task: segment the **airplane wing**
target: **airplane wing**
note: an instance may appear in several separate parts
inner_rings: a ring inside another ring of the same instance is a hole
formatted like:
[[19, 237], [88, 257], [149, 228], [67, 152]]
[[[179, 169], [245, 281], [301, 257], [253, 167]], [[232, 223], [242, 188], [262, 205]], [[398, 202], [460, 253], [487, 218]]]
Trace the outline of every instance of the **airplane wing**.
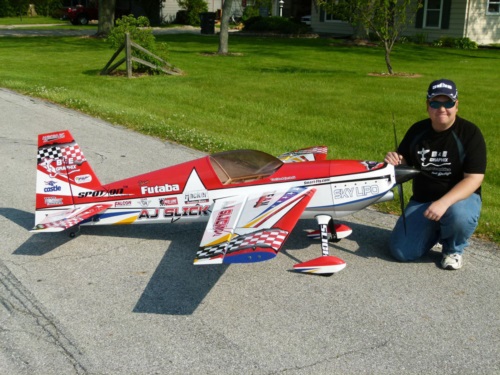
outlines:
[[93, 216], [101, 212], [106, 210], [114, 204], [108, 203], [99, 203], [97, 204], [91, 204], [75, 209], [71, 209], [61, 212], [59, 211], [55, 214], [49, 214], [29, 232], [35, 232], [35, 233], [43, 231], [48, 232], [55, 232], [62, 231], [76, 225]]
[[301, 162], [310, 161], [317, 161], [326, 160], [328, 150], [328, 146], [316, 146], [314, 147], [306, 148], [285, 153], [277, 157], [285, 163]]
[[274, 258], [289, 235], [309, 202], [316, 191], [314, 188], [302, 187], [296, 187], [288, 190], [272, 190], [251, 196], [235, 196], [222, 199], [216, 201], [194, 262], [195, 265], [230, 263], [247, 263], [264, 261]]

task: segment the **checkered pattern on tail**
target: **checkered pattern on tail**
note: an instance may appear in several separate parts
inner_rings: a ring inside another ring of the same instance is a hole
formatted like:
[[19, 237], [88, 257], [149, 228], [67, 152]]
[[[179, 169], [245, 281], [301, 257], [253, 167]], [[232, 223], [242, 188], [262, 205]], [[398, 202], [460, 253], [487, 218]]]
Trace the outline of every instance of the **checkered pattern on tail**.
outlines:
[[74, 143], [74, 145], [64, 147], [62, 150], [63, 156], [67, 159], [73, 159], [73, 163], [80, 164], [85, 161], [85, 158], [78, 145]]
[[73, 159], [73, 163], [80, 164], [86, 160], [78, 145], [74, 144], [70, 146], [59, 147], [61, 146], [53, 146], [45, 148], [40, 148], [38, 151], [37, 163], [39, 164], [47, 159], [58, 159], [63, 158], [66, 160]]
[[61, 151], [61, 147], [55, 146], [51, 147], [40, 149], [38, 151], [37, 163], [39, 164], [46, 159], [58, 159], [63, 157], [63, 155]]
[[79, 216], [68, 219], [63, 219], [53, 222], [43, 224], [39, 224], [37, 225], [37, 229], [58, 228], [62, 228], [66, 229], [76, 225], [82, 221], [82, 220]]
[[228, 242], [226, 242], [213, 246], [206, 247], [198, 251], [196, 259], [204, 259], [232, 253], [254, 247], [272, 248], [276, 252], [278, 252], [281, 246], [288, 235], [289, 231], [282, 230], [277, 228], [275, 229], [265, 229], [261, 231], [254, 232], [250, 234], [237, 236]]

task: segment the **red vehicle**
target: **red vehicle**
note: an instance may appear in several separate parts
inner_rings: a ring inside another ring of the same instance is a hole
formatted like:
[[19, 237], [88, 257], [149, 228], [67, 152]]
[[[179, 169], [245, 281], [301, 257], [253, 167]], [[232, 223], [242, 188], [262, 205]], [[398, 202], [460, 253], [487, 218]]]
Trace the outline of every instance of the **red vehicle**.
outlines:
[[[63, 19], [67, 19], [74, 25], [86, 25], [91, 21], [98, 20], [99, 16], [98, 7], [98, 0], [69, 0], [64, 2]], [[130, 1], [126, 0], [121, 1], [117, 0], [115, 11], [115, 19], [120, 18], [121, 16], [130, 14], [131, 10]]]

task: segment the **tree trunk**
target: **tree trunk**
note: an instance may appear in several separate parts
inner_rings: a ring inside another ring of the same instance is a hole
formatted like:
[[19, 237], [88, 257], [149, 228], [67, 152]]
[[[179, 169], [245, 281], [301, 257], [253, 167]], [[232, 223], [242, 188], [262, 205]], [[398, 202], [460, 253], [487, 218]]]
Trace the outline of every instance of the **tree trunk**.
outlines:
[[384, 41], [385, 53], [385, 60], [388, 71], [388, 72], [391, 76], [393, 73], [393, 71], [390, 59], [391, 47], [388, 41]]
[[230, 19], [233, 0], [225, 0], [223, 6], [222, 11], [222, 15], [220, 28], [219, 41], [219, 45], [218, 54], [228, 54], [228, 46], [229, 24], [229, 19]]
[[111, 31], [114, 25], [114, 20], [116, 4], [116, 0], [99, 0], [99, 15], [98, 30], [96, 36], [101, 37], [107, 37]]

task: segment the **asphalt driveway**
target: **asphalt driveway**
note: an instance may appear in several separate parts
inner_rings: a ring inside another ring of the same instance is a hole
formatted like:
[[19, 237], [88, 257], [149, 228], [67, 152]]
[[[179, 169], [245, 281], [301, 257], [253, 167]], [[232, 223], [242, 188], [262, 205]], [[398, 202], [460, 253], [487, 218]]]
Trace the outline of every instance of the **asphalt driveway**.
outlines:
[[132, 226], [83, 228], [78, 238], [70, 239], [67, 233], [31, 235], [34, 217], [37, 134], [66, 129], [71, 131], [101, 180], [105, 183], [202, 156], [199, 152], [155, 138], [137, 134], [118, 126], [42, 101], [0, 89], [0, 168], [2, 175], [0, 183], [0, 373], [9, 374], [427, 374], [500, 374], [500, 254], [498, 246], [474, 239], [466, 253], [464, 269], [446, 272], [438, 267], [439, 253], [433, 253], [417, 263], [401, 264], [390, 259], [386, 244], [396, 217], [365, 209], [345, 221], [355, 230], [350, 237], [330, 246], [332, 253], [343, 258], [348, 264], [343, 271], [331, 277], [312, 276], [289, 272], [294, 263], [320, 256], [320, 243], [309, 241], [304, 234], [305, 229], [314, 227], [314, 221], [300, 221], [279, 255], [272, 261], [248, 265], [195, 267], [191, 265], [205, 226], [199, 224]]

